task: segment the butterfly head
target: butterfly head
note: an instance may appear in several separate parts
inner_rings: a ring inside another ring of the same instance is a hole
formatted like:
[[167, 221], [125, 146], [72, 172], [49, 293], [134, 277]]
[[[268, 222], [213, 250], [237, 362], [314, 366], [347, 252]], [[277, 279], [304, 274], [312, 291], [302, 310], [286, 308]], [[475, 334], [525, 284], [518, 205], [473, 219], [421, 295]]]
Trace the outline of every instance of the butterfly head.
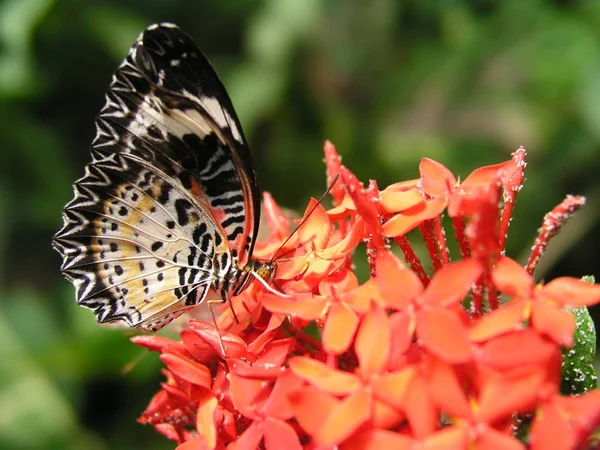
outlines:
[[272, 281], [275, 275], [277, 266], [274, 262], [270, 261], [266, 262], [262, 262], [253, 259], [244, 267], [241, 279], [242, 281], [236, 289], [233, 294], [235, 296], [239, 295], [243, 290], [247, 288], [251, 281], [256, 278], [262, 285], [268, 286]]

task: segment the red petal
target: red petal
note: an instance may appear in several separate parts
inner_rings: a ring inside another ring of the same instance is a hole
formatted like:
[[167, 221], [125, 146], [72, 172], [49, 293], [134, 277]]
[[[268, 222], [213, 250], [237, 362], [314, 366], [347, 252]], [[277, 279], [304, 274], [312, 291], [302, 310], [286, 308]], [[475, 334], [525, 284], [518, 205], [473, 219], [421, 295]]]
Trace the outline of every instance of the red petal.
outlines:
[[277, 367], [282, 367], [296, 341], [292, 338], [285, 338], [267, 343], [258, 359], [254, 363], [253, 365], [262, 366], [266, 368]]
[[422, 195], [416, 187], [406, 191], [394, 191], [384, 190], [379, 193], [379, 197], [380, 203], [384, 210], [389, 213], [396, 213], [419, 205], [425, 201]]
[[178, 354], [185, 356], [187, 352], [185, 347], [182, 343], [163, 337], [155, 335], [138, 335], [130, 338], [130, 341], [137, 345], [147, 348], [149, 350], [164, 353], [169, 353]]
[[198, 432], [204, 439], [207, 448], [214, 449], [217, 443], [217, 433], [215, 419], [215, 412], [218, 405], [218, 400], [208, 390], [203, 397], [199, 401], [196, 419], [196, 427]]
[[423, 191], [432, 197], [442, 196], [447, 195], [456, 187], [457, 183], [456, 179], [452, 173], [444, 166], [438, 162], [427, 158], [422, 158], [419, 169], [421, 176]]
[[571, 434], [571, 427], [567, 419], [555, 405], [551, 404], [544, 404], [538, 411], [535, 417], [531, 430], [530, 441], [532, 450], [542, 450], [554, 448], [559, 449], [569, 449], [573, 448], [573, 437]]
[[292, 427], [287, 423], [273, 418], [267, 417], [263, 424], [263, 428], [265, 447], [268, 450], [277, 450], [281, 449], [300, 450], [302, 449], [298, 436]]
[[343, 303], [351, 307], [355, 312], [365, 314], [370, 308], [373, 303], [384, 306], [384, 302], [377, 285], [375, 279], [370, 279], [358, 287], [342, 294], [341, 297]]
[[[298, 230], [298, 234], [301, 241], [304, 245], [310, 244], [312, 248], [320, 249], [325, 248], [330, 237], [332, 229], [330, 219], [322, 205], [317, 205], [317, 200], [311, 199], [306, 209], [304, 216], [306, 220]], [[308, 213], [310, 213], [310, 217], [306, 218]]]
[[384, 244], [380, 234], [380, 224], [377, 206], [378, 198], [369, 194], [354, 174], [344, 167], [341, 170], [342, 177], [348, 193], [351, 197], [355, 204], [358, 212], [364, 220], [367, 233], [371, 235], [372, 239], [374, 240], [373, 245], [377, 248], [382, 248]]
[[290, 403], [294, 411], [294, 414], [299, 424], [309, 435], [314, 436], [321, 428], [333, 411], [341, 402], [321, 390], [308, 385], [308, 387], [292, 393], [289, 397]]
[[431, 358], [427, 370], [427, 374], [429, 390], [434, 401], [438, 404], [439, 408], [452, 417], [457, 417], [471, 420], [472, 417], [471, 410], [464, 393], [457, 375], [451, 366], [437, 359]]
[[388, 402], [374, 399], [371, 423], [373, 427], [383, 429], [393, 429], [403, 424], [406, 420], [405, 415], [398, 410], [390, 406]]
[[281, 280], [289, 280], [294, 278], [303, 273], [306, 269], [308, 265], [307, 258], [308, 260], [308, 255], [304, 255], [288, 259], [290, 260], [282, 261], [277, 263], [276, 279]]
[[272, 294], [266, 293], [261, 297], [263, 306], [269, 311], [275, 313], [279, 313], [300, 318], [304, 320], [316, 320], [322, 318], [329, 303], [320, 297], [316, 297], [311, 294], [302, 295], [298, 294], [295, 295], [296, 300], [288, 299]]
[[318, 361], [305, 357], [294, 357], [289, 360], [289, 366], [295, 374], [323, 390], [337, 395], [346, 394], [356, 391], [361, 385], [360, 380], [354, 375], [333, 369]]
[[389, 404], [397, 409], [406, 410], [406, 398], [407, 393], [411, 387], [414, 379], [417, 375], [417, 371], [414, 367], [410, 366], [408, 368], [395, 372], [383, 375], [375, 379], [371, 383], [375, 397], [380, 400]]
[[454, 425], [442, 429], [436, 432], [426, 439], [423, 444], [423, 450], [462, 450], [469, 449], [468, 430], [463, 427]]
[[181, 332], [180, 335], [182, 342], [189, 353], [199, 362], [204, 363], [208, 363], [212, 362], [217, 354], [211, 345], [207, 343], [191, 330], [187, 329]]
[[414, 314], [402, 311], [390, 315], [389, 322], [391, 331], [391, 335], [390, 339], [391, 345], [389, 361], [397, 361], [407, 350], [412, 342], [416, 323], [414, 319]]
[[283, 374], [278, 377], [266, 403], [265, 408], [265, 413], [272, 417], [284, 420], [290, 419], [293, 415], [293, 410], [290, 404], [289, 399], [290, 396], [301, 388], [304, 384], [303, 380], [296, 375], [290, 370], [286, 370]]
[[289, 220], [284, 215], [270, 193], [264, 191], [262, 205], [271, 235], [276, 235], [281, 239], [285, 239], [289, 233]]
[[415, 376], [412, 380], [410, 388], [407, 390], [404, 401], [404, 406], [403, 410], [406, 414], [415, 438], [422, 439], [431, 434], [436, 429], [439, 419], [439, 413], [429, 394], [425, 379], [420, 376]]
[[356, 211], [356, 207], [351, 197], [347, 193], [343, 198], [341, 204], [335, 207], [328, 210], [327, 212], [330, 217], [331, 221], [341, 220], [345, 218], [350, 212], [352, 213]]
[[338, 355], [347, 351], [351, 344], [359, 322], [357, 314], [353, 310], [340, 303], [336, 302], [331, 305], [324, 328], [322, 338], [324, 350], [332, 354]]
[[529, 365], [544, 367], [545, 364], [553, 358], [558, 350], [551, 342], [539, 336], [538, 333], [531, 329], [525, 329], [500, 336], [490, 341], [483, 345], [478, 356], [479, 361], [488, 365], [497, 370], [508, 370]]
[[[247, 353], [246, 348], [246, 344], [241, 337], [234, 334], [222, 331], [220, 333], [213, 325], [197, 320], [190, 320], [189, 325], [189, 329], [196, 333], [199, 337], [211, 346], [217, 353], [223, 357], [240, 358], [245, 357]], [[222, 344], [224, 346], [227, 354], [223, 356], [221, 346]]]
[[242, 360], [229, 358], [227, 361], [231, 373], [241, 377], [261, 380], [274, 379], [278, 377], [282, 372], [283, 369], [278, 365], [260, 365], [255, 363], [251, 365]]
[[243, 433], [236, 441], [230, 444], [227, 448], [227, 450], [256, 450], [261, 442], [263, 436], [261, 422], [253, 422]]
[[258, 418], [256, 411], [260, 404], [266, 400], [270, 385], [263, 380], [250, 379], [232, 374], [230, 376], [230, 387], [231, 399], [236, 409], [247, 417], [252, 418]]
[[406, 267], [398, 258], [388, 251], [378, 252], [376, 263], [376, 279], [381, 295], [388, 306], [398, 309], [406, 309], [410, 303], [414, 301], [423, 291], [422, 285], [417, 275]]
[[561, 305], [578, 306], [590, 306], [600, 302], [600, 285], [588, 283], [574, 278], [566, 277], [561, 277], [550, 282], [544, 286], [540, 295], [551, 300], [556, 302]]
[[359, 432], [344, 443], [344, 450], [413, 450], [417, 447], [417, 443], [407, 436], [392, 431], [377, 429], [370, 429], [363, 432]]
[[518, 295], [528, 297], [530, 296], [534, 286], [532, 278], [520, 264], [510, 258], [504, 257], [500, 257], [497, 261], [492, 274], [493, 281], [496, 287], [502, 292], [509, 295], [514, 296]]
[[508, 420], [516, 413], [524, 413], [528, 412], [535, 406], [535, 402], [538, 395], [538, 389], [542, 383], [543, 379], [543, 371], [541, 371], [519, 377], [503, 378], [496, 378], [486, 383], [481, 390], [480, 401], [480, 409], [478, 414], [478, 419], [489, 423], [500, 421]]
[[568, 312], [554, 307], [542, 300], [533, 302], [532, 309], [532, 324], [535, 329], [549, 336], [552, 340], [565, 347], [572, 347], [574, 335], [576, 325], [574, 316]]
[[159, 417], [164, 414], [169, 412], [172, 406], [170, 403], [171, 399], [170, 399], [168, 394], [163, 390], [161, 390], [152, 397], [149, 404], [146, 408], [142, 414], [142, 416], [138, 419], [138, 423], [146, 424], [149, 423], [154, 423], [153, 417]]
[[305, 282], [313, 288], [312, 291], [323, 281], [323, 278], [332, 273], [342, 265], [344, 264], [344, 260], [342, 259], [334, 261], [320, 259], [315, 257], [309, 261], [306, 271], [303, 273], [302, 277]]
[[600, 390], [593, 390], [577, 397], [568, 397], [556, 396], [554, 399], [555, 404], [559, 407], [563, 414], [567, 416], [570, 423], [572, 436], [576, 437], [578, 443], [584, 442], [600, 425]]
[[[341, 171], [341, 159], [334, 146], [330, 141], [326, 141], [324, 147], [325, 160], [327, 171], [327, 184], [330, 185], [335, 177], [339, 175]], [[344, 197], [344, 184], [339, 180], [332, 187], [329, 193], [333, 196], [336, 205], [340, 205]]]
[[355, 274], [350, 270], [346, 269], [338, 273], [329, 276], [318, 285], [318, 293], [325, 297], [333, 297], [335, 298], [359, 287], [358, 279]]
[[183, 380], [180, 386], [187, 391], [185, 393], [176, 386], [165, 383], [161, 383], [161, 387], [167, 394], [170, 402], [181, 405], [189, 405], [191, 400], [191, 395], [190, 393], [191, 389], [191, 385]]
[[475, 258], [469, 258], [464, 260], [444, 266], [436, 272], [431, 282], [425, 291], [422, 299], [423, 303], [434, 304], [442, 306], [448, 306], [463, 300], [475, 281], [482, 275], [482, 266]]
[[409, 180], [394, 183], [386, 187], [384, 191], [393, 192], [400, 192], [407, 191], [414, 188], [418, 188], [421, 183], [421, 179], [415, 179]]
[[454, 364], [468, 362], [472, 356], [472, 352], [466, 328], [456, 313], [452, 311], [436, 307], [420, 311], [417, 315], [417, 323], [416, 332], [420, 340], [426, 348], [446, 362]]
[[216, 374], [214, 378], [212, 389], [213, 394], [219, 398], [223, 399], [229, 397], [230, 391], [230, 379], [228, 371], [229, 371], [228, 367], [222, 362], [218, 362], [216, 369]]
[[491, 312], [476, 321], [471, 328], [469, 332], [469, 337], [472, 342], [480, 342], [485, 341], [505, 333], [518, 330], [523, 328], [523, 322], [527, 319], [528, 315], [527, 307], [530, 303], [521, 298], [517, 298], [502, 306], [498, 309]]
[[351, 228], [350, 232], [345, 235], [345, 237], [336, 244], [322, 250], [318, 250], [315, 254], [319, 257], [326, 260], [333, 260], [342, 258], [348, 255], [360, 242], [363, 236], [364, 224], [363, 220], [359, 217]]
[[269, 320], [267, 327], [263, 330], [261, 334], [256, 337], [248, 346], [248, 351], [254, 355], [261, 354], [268, 343], [271, 342], [275, 335], [275, 333], [271, 333], [280, 327], [286, 317], [282, 314], [273, 314]]
[[205, 442], [202, 436], [194, 438], [183, 443], [177, 446], [175, 450], [211, 450], [215, 447], [208, 447]]
[[[500, 449], [505, 450], [525, 450], [526, 447], [518, 440], [495, 429], [490, 427], [482, 427], [483, 429], [477, 439], [476, 450], [496, 450]], [[552, 446], [547, 448], [561, 449], [561, 446]]]
[[383, 309], [378, 308], [367, 314], [363, 319], [357, 334], [355, 345], [355, 350], [359, 361], [361, 374], [366, 378], [379, 373], [383, 370], [387, 362], [390, 346], [390, 332], [388, 319], [387, 315]]
[[446, 197], [438, 197], [416, 206], [405, 210], [401, 213], [395, 215], [383, 225], [381, 229], [385, 237], [394, 237], [403, 236], [426, 220], [433, 219], [442, 213], [447, 203]]
[[210, 389], [212, 378], [209, 370], [204, 366], [188, 359], [174, 354], [163, 354], [160, 358], [171, 372], [175, 375], [190, 383]]
[[287, 281], [283, 287], [285, 292], [292, 294], [309, 294], [314, 293], [316, 287], [308, 283], [302, 279], [298, 279], [294, 280]]
[[372, 399], [363, 388], [356, 392], [340, 403], [333, 409], [325, 422], [318, 432], [314, 437], [315, 441], [325, 446], [330, 445], [340, 444], [360, 427], [364, 423], [370, 418], [372, 406]]
[[512, 160], [503, 163], [481, 167], [476, 169], [461, 183], [460, 188], [468, 193], [473, 189], [488, 188], [491, 183], [495, 182], [500, 174], [507, 169], [514, 169], [514, 164]]

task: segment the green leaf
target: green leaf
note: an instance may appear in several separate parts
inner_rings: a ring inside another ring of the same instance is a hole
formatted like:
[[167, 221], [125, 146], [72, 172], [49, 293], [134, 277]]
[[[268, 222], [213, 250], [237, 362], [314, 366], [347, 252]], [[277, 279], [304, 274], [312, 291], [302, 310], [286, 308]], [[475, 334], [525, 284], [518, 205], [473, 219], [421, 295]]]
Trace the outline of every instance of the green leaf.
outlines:
[[[586, 307], [580, 307], [569, 310], [576, 320], [576, 329], [574, 335], [574, 346], [570, 349], [566, 349], [563, 353], [563, 357], [561, 379], [561, 393], [565, 395], [579, 395], [597, 387], [597, 375], [592, 364], [596, 351], [596, 333], [594, 323]], [[586, 282], [590, 280], [584, 278]]]

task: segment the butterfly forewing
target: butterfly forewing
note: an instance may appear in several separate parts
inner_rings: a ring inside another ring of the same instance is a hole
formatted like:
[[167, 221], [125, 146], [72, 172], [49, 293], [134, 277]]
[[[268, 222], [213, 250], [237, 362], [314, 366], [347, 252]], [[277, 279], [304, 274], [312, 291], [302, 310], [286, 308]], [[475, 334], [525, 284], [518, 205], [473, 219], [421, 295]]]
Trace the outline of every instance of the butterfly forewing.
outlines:
[[74, 186], [75, 198], [64, 208], [64, 227], [55, 235], [54, 245], [63, 257], [62, 272], [75, 284], [78, 303], [94, 310], [99, 321], [122, 321], [127, 325], [150, 330], [159, 328], [186, 310], [202, 301], [209, 289], [231, 292], [240, 283], [241, 267], [249, 263], [258, 224], [259, 194], [251, 157], [240, 125], [226, 92], [213, 69], [192, 40], [173, 24], [151, 26], [143, 32], [114, 76], [106, 96], [106, 103], [96, 122], [97, 134], [92, 146], [92, 161]]

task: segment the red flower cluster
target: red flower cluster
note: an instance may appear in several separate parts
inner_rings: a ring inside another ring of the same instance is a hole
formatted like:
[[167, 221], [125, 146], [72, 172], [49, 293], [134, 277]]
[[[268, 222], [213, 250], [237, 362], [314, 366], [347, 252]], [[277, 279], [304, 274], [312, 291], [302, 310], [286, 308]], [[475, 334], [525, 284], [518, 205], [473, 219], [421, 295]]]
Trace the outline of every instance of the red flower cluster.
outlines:
[[[460, 184], [443, 165], [424, 158], [418, 180], [395, 184], [381, 191], [373, 181], [366, 189], [342, 164], [332, 144], [325, 145], [328, 180], [340, 173], [342, 179], [330, 190], [336, 206], [329, 211], [312, 201], [306, 211], [313, 211], [294, 237], [279, 249], [289, 233], [289, 223], [268, 193], [263, 202], [271, 233], [265, 242], [259, 243], [255, 255], [268, 260], [276, 250], [287, 257], [279, 262], [275, 283], [284, 293], [277, 295], [256, 282], [231, 302], [239, 320], [226, 308], [217, 321], [220, 328], [192, 319], [178, 342], [156, 336], [136, 336], [135, 343], [161, 353], [166, 380], [140, 419], [179, 444], [177, 450], [208, 449], [457, 449], [575, 449], [584, 446], [600, 422], [600, 393], [596, 389], [578, 397], [560, 396], [561, 347], [572, 346], [575, 320], [565, 307], [592, 305], [600, 301], [600, 287], [570, 278], [559, 278], [541, 287], [532, 280], [532, 272], [548, 240], [584, 200], [570, 196], [547, 217], [526, 269], [504, 255], [504, 245], [516, 195], [522, 186], [525, 152], [520, 148], [509, 162], [476, 170]], [[405, 234], [418, 227], [434, 267], [430, 277]], [[353, 259], [360, 243], [365, 243], [371, 278], [361, 284], [354, 272]], [[444, 211], [451, 219], [462, 259], [451, 263], [442, 218]], [[394, 240], [403, 253], [406, 264], [389, 247]]]

